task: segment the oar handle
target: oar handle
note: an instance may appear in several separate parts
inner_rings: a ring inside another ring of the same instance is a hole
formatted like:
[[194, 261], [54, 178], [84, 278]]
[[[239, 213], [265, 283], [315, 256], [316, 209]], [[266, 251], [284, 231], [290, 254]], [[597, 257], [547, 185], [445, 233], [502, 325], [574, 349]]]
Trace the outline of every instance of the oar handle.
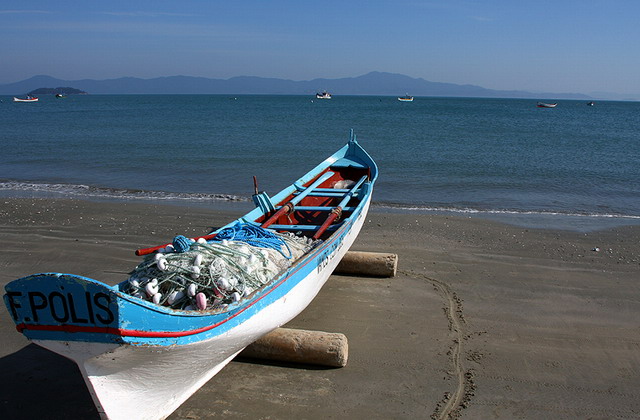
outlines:
[[332, 210], [329, 216], [321, 226], [316, 232], [313, 237], [314, 241], [315, 240], [319, 239], [322, 235], [329, 227], [332, 223], [342, 215], [342, 208], [339, 206]]
[[[135, 251], [135, 255], [142, 256], [150, 254], [168, 246], [171, 243], [167, 243], [167, 244], [146, 248], [142, 248]], [[217, 234], [216, 233], [192, 238], [196, 241], [200, 239], [203, 239], [208, 240], [214, 238]]]

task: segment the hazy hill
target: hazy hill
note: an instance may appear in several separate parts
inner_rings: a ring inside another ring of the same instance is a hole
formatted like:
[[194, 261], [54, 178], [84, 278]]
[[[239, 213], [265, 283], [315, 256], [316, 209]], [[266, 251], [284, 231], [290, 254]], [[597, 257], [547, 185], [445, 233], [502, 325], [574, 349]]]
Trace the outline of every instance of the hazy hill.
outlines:
[[37, 76], [15, 83], [0, 85], [0, 94], [9, 95], [23, 94], [43, 86], [72, 86], [92, 94], [278, 94], [311, 95], [319, 91], [326, 90], [335, 96], [346, 95], [381, 95], [398, 96], [408, 93], [414, 96], [483, 97], [552, 99], [591, 99], [588, 95], [576, 93], [560, 93], [492, 90], [473, 85], [463, 85], [433, 82], [404, 75], [380, 72], [373, 72], [357, 77], [334, 79], [317, 79], [306, 81], [296, 81], [281, 79], [243, 76], [226, 79], [215, 79], [185, 76], [175, 76], [146, 79], [128, 77], [104, 80], [96, 80], [86, 79], [73, 81], [56, 79], [49, 76]]
[[56, 88], [39, 88], [28, 92], [28, 95], [34, 96], [35, 95], [49, 95], [47, 94], [54, 95], [59, 94], [63, 95], [86, 94], [84, 91], [77, 89], [69, 87], [58, 87]]

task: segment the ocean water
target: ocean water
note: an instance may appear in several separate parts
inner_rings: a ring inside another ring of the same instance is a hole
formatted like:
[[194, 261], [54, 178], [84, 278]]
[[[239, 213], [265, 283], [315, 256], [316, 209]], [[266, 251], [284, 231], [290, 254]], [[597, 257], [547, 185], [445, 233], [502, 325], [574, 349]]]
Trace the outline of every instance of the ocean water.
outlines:
[[602, 101], [591, 108], [581, 101], [560, 101], [556, 109], [537, 108], [533, 100], [445, 98], [419, 97], [409, 104], [390, 97], [354, 96], [320, 100], [304, 96], [156, 95], [82, 95], [59, 99], [44, 95], [38, 103], [12, 103], [10, 97], [0, 97], [0, 194], [7, 196], [43, 196], [127, 200], [158, 200], [216, 206], [232, 203], [249, 206], [253, 190], [252, 175], [257, 175], [260, 189], [274, 194], [346, 143], [352, 127], [359, 140], [380, 166], [380, 175], [374, 195], [375, 208], [415, 212], [453, 212], [462, 214], [511, 217], [516, 220], [535, 215], [548, 224], [566, 220], [606, 220], [640, 225], [640, 103]]

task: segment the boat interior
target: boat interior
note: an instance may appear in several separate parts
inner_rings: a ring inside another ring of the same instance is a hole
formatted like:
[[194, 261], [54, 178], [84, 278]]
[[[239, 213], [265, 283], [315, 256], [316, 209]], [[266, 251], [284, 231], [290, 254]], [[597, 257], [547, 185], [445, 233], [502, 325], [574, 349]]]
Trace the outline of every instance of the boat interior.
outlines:
[[263, 216], [256, 220], [263, 227], [282, 232], [298, 232], [303, 235], [315, 239], [325, 239], [343, 223], [352, 213], [361, 200], [363, 187], [370, 176], [370, 169], [356, 162], [345, 159], [341, 159], [303, 186], [296, 185], [296, 191], [277, 204]]

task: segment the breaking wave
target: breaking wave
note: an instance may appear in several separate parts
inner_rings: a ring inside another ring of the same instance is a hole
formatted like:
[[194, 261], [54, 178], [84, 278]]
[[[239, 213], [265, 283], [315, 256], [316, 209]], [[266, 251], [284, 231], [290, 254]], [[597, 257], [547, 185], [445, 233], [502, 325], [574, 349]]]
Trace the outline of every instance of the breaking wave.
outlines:
[[388, 210], [405, 212], [428, 213], [447, 213], [477, 215], [511, 215], [516, 216], [520, 215], [527, 216], [565, 216], [578, 217], [601, 218], [620, 218], [625, 219], [640, 220], [640, 215], [634, 215], [607, 213], [569, 212], [546, 210], [530, 210], [508, 209], [476, 209], [467, 207], [459, 208], [456, 207], [419, 205], [388, 203], [384, 202], [372, 203], [372, 208], [383, 210]]
[[0, 180], [0, 192], [4, 192], [13, 195], [22, 195], [26, 193], [30, 193], [47, 196], [54, 196], [127, 200], [146, 200], [187, 201], [197, 202], [210, 201], [224, 201], [229, 202], [248, 201], [247, 197], [225, 194], [193, 193], [181, 193], [161, 191], [155, 191], [98, 187], [79, 184], [46, 183]]

